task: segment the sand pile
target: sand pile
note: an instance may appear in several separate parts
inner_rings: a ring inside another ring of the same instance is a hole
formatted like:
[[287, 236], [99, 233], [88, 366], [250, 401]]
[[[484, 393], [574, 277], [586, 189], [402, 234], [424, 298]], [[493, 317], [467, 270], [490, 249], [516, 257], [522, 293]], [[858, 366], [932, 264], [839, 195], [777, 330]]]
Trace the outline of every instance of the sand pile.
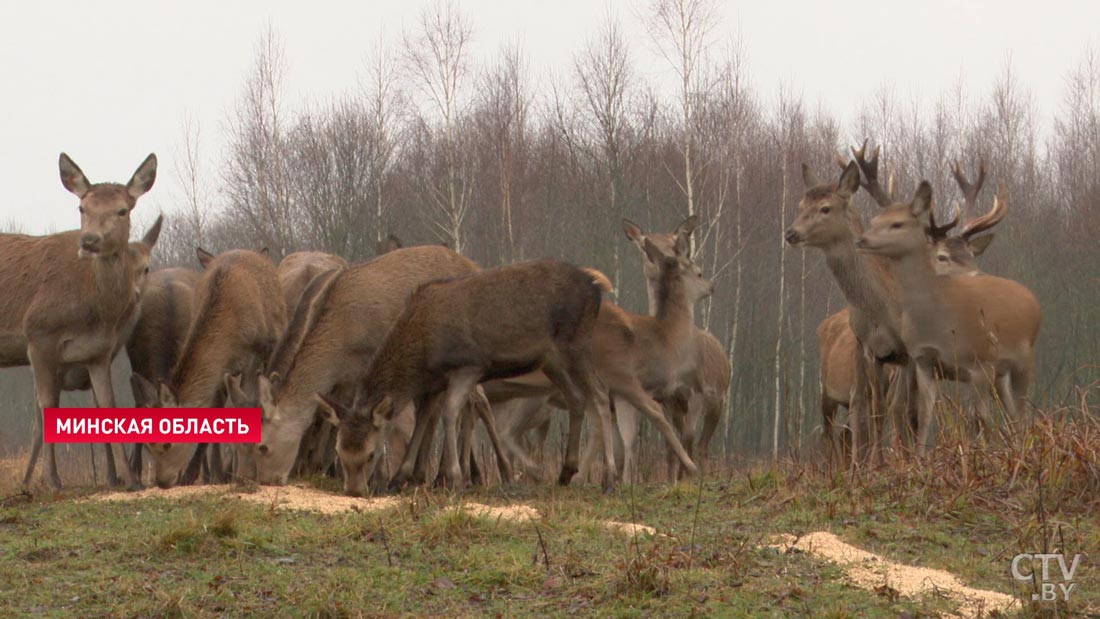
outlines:
[[846, 543], [830, 532], [814, 532], [798, 538], [787, 535], [780, 536], [770, 545], [785, 552], [793, 548], [835, 563], [844, 568], [851, 582], [861, 588], [873, 590], [884, 585], [891, 587], [900, 594], [911, 597], [923, 594], [945, 595], [959, 603], [959, 616], [968, 618], [988, 615], [993, 610], [1004, 612], [1018, 606], [1019, 602], [1015, 597], [1002, 593], [972, 588], [964, 585], [953, 575], [946, 571], [905, 565], [894, 562]]
[[226, 498], [243, 500], [279, 509], [307, 511], [330, 514], [350, 511], [361, 512], [375, 512], [399, 506], [399, 499], [395, 497], [359, 498], [331, 494], [302, 486], [265, 486], [201, 485], [197, 486], [180, 486], [165, 490], [152, 488], [137, 492], [115, 492], [94, 495], [87, 500], [94, 501], [130, 501], [154, 498], [183, 498], [201, 495], [220, 494]]

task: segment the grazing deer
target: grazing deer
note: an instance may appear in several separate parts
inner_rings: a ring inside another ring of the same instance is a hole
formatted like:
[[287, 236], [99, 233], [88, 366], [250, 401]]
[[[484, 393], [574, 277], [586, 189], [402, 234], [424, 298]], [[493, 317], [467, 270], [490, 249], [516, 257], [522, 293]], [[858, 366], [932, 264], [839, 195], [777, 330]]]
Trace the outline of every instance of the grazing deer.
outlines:
[[416, 410], [416, 423], [410, 447], [392, 486], [399, 487], [411, 476], [418, 456], [431, 442], [427, 433], [437, 398], [444, 427], [444, 479], [452, 488], [462, 483], [457, 444], [458, 410], [481, 381], [518, 376], [540, 369], [569, 402], [570, 422], [566, 459], [559, 481], [566, 483], [576, 472], [581, 421], [590, 406], [598, 415], [609, 465], [604, 480], [605, 490], [613, 487], [615, 478], [610, 417], [605, 393], [591, 366], [592, 331], [600, 309], [601, 290], [590, 274], [566, 263], [545, 260], [504, 266], [455, 279], [428, 283], [417, 289], [378, 350], [358, 388], [365, 394], [359, 414], [371, 419], [388, 419], [411, 402]]
[[[694, 334], [697, 357], [694, 371], [687, 381], [688, 389], [664, 400], [665, 411], [680, 429], [685, 449], [701, 467], [704, 463], [711, 439], [720, 422], [731, 380], [732, 368], [724, 347], [712, 334], [696, 327]], [[650, 258], [644, 248], [647, 238], [665, 258], [675, 256], [676, 244], [691, 236], [697, 224], [697, 216], [689, 216], [670, 233], [644, 233], [640, 227], [625, 218], [621, 223], [628, 239], [637, 247], [643, 258], [643, 270], [646, 280], [649, 316], [657, 315], [657, 293], [661, 269], [659, 264]], [[667, 455], [670, 480], [679, 477], [678, 461], [673, 450], [669, 449]], [[695, 450], [698, 419], [701, 414], [704, 425], [698, 439], [698, 457]], [[690, 311], [694, 317], [694, 300]], [[625, 413], [633, 414], [632, 408]]]
[[[191, 323], [194, 289], [201, 274], [193, 270], [184, 268], [168, 268], [150, 272], [141, 297], [141, 313], [135, 326], [126, 342], [126, 351], [132, 368], [131, 385], [136, 408], [155, 407], [159, 405], [159, 397], [154, 385], [170, 379], [171, 371], [178, 359]], [[140, 475], [142, 470], [142, 444], [135, 444], [131, 455], [130, 466], [135, 475]], [[143, 382], [140, 377], [149, 379]]]
[[[130, 214], [139, 199], [154, 183], [157, 163], [154, 154], [145, 159], [126, 185], [111, 183], [91, 184], [73, 161], [63, 152], [58, 159], [62, 184], [80, 200], [81, 230], [38, 237], [15, 234], [0, 234], [0, 319], [0, 368], [31, 364], [35, 385], [36, 402], [39, 408], [58, 407], [63, 366], [84, 366], [98, 406], [111, 407], [115, 405], [110, 366], [126, 328], [132, 326], [138, 312], [140, 276], [134, 262], [142, 258], [129, 250]], [[29, 487], [43, 443], [43, 427], [38, 424], [23, 482], [24, 491]], [[46, 480], [53, 489], [60, 488], [54, 445], [46, 445]], [[137, 487], [138, 483], [125, 467], [128, 486]], [[110, 451], [120, 455], [121, 447], [115, 442]]]
[[877, 457], [877, 440], [881, 433], [886, 378], [885, 363], [891, 362], [904, 364], [907, 360], [906, 349], [900, 334], [900, 308], [896, 300], [897, 283], [886, 258], [857, 254], [855, 241], [863, 231], [859, 215], [850, 202], [860, 186], [860, 168], [855, 160], [846, 166], [837, 183], [821, 183], [807, 165], [802, 166], [803, 179], [807, 189], [800, 203], [798, 216], [785, 233], [786, 241], [793, 246], [806, 245], [824, 250], [827, 265], [851, 307], [850, 324], [861, 347], [856, 359], [855, 383], [849, 408], [852, 428], [852, 465], [858, 465], [868, 456]]
[[344, 258], [331, 254], [315, 251], [304, 251], [289, 254], [280, 261], [277, 270], [278, 279], [283, 293], [285, 304], [289, 314], [293, 314], [308, 284], [316, 278], [321, 273], [335, 269], [348, 267], [348, 263]]
[[[992, 387], [1011, 418], [1016, 418], [1023, 405], [1034, 367], [1034, 349], [1041, 313], [1038, 301], [1028, 289], [1015, 281], [987, 275], [936, 276], [926, 238], [926, 221], [932, 205], [932, 188], [925, 180], [918, 188], [911, 203], [891, 205], [874, 218], [858, 244], [861, 251], [888, 258], [894, 263], [900, 285], [898, 292], [902, 310], [901, 333], [915, 367], [918, 391], [918, 454], [923, 454], [929, 445], [931, 423], [937, 391], [936, 376], [942, 376], [968, 382], [981, 397], [979, 406], [983, 417], [987, 411], [986, 397]], [[993, 214], [1003, 209], [1004, 198], [1003, 194], [994, 198]]]
[[[160, 406], [168, 408], [179, 407], [192, 408], [221, 406], [224, 402], [224, 374], [239, 372], [246, 376], [254, 376], [267, 358], [286, 326], [286, 310], [273, 263], [266, 254], [247, 250], [231, 250], [210, 258], [199, 251], [204, 271], [195, 288], [194, 315], [182, 350], [169, 380], [160, 383], [158, 393]], [[147, 446], [153, 459], [156, 484], [164, 489], [174, 485], [182, 468], [193, 458], [196, 444], [159, 443]], [[137, 373], [134, 381], [149, 381]]]
[[268, 374], [259, 378], [259, 399], [264, 412], [263, 439], [255, 451], [257, 481], [268, 484], [284, 484], [291, 473], [303, 435], [315, 420], [317, 394], [328, 395], [338, 388], [350, 393], [363, 374], [385, 336], [403, 310], [410, 295], [422, 284], [438, 278], [458, 277], [479, 271], [475, 263], [453, 251], [439, 246], [422, 246], [395, 250], [359, 265], [322, 275], [304, 324], [294, 345], [286, 345], [286, 337], [280, 345], [281, 352], [272, 356], [268, 364]]

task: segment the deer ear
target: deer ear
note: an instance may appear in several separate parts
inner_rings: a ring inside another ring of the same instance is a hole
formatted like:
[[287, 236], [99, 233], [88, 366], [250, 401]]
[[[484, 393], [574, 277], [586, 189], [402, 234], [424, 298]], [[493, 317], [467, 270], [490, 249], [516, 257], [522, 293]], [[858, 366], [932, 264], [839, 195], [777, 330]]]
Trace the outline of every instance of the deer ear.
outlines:
[[622, 227], [627, 239], [637, 244], [641, 244], [645, 237], [644, 233], [638, 225], [623, 217], [622, 222]]
[[127, 185], [128, 194], [135, 200], [145, 194], [154, 184], [156, 176], [157, 162], [157, 158], [155, 154], [150, 154], [134, 173]]
[[377, 253], [380, 255], [402, 248], [403, 244], [399, 237], [392, 233], [390, 233], [385, 240], [380, 243], [377, 249]]
[[134, 396], [136, 406], [153, 406], [158, 400], [157, 388], [150, 381], [140, 374], [134, 372], [131, 376], [131, 385]]
[[968, 240], [968, 245], [973, 255], [977, 257], [984, 253], [994, 238], [995, 234], [992, 233], [984, 235]]
[[59, 167], [61, 180], [64, 187], [79, 198], [83, 198], [90, 188], [90, 184], [81, 170], [65, 153], [61, 153], [59, 157]]
[[213, 260], [215, 256], [209, 252], [205, 250], [200, 247], [196, 247], [196, 255], [199, 263], [204, 270], [208, 267], [209, 263]]
[[142, 243], [151, 249], [155, 246], [162, 228], [163, 219], [163, 215], [158, 215], [157, 219], [147, 232], [145, 234], [142, 239]]
[[277, 380], [277, 375], [273, 373], [271, 378], [260, 373], [257, 378], [258, 394], [260, 403], [266, 414], [268, 410], [273, 410], [275, 406], [274, 399], [274, 385]]
[[931, 207], [933, 198], [931, 185], [926, 180], [921, 182], [916, 191], [912, 202], [910, 206], [913, 216], [919, 219], [923, 218]]
[[821, 182], [807, 163], [802, 163], [801, 168], [804, 185], [808, 188], [814, 187], [822, 184]]
[[858, 165], [855, 161], [851, 161], [844, 169], [838, 182], [837, 189], [846, 192], [850, 195], [854, 195], [858, 191], [860, 183], [860, 173]]
[[698, 216], [693, 214], [683, 220], [675, 229], [674, 234], [680, 237], [686, 237], [692, 235], [698, 224]]
[[270, 257], [270, 252], [268, 247], [264, 246], [258, 253], [263, 256], [266, 257]]
[[174, 408], [178, 406], [178, 402], [177, 397], [172, 388], [162, 381], [159, 386], [159, 400], [163, 408]]
[[235, 406], [241, 406], [249, 400], [242, 388], [242, 378], [240, 373], [231, 374], [227, 372], [224, 376], [224, 381], [226, 389], [228, 401]]
[[[656, 265], [662, 265], [668, 257], [650, 240], [647, 237], [643, 242], [643, 250], [648, 261]], [[677, 244], [680, 243], [678, 239]]]
[[315, 394], [314, 399], [323, 418], [330, 423], [334, 425], [339, 426], [341, 422], [346, 416], [349, 411], [346, 407], [320, 394]]

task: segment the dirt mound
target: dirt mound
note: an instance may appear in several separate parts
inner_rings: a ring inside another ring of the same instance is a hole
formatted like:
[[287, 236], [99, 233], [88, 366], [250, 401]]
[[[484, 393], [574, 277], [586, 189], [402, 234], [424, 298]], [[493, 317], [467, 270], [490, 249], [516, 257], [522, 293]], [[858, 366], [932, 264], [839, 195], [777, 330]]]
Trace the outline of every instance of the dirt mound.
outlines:
[[899, 594], [911, 597], [923, 594], [933, 594], [946, 595], [960, 604], [958, 612], [960, 617], [973, 618], [988, 616], [992, 610], [1004, 612], [1018, 606], [1019, 602], [1015, 597], [1002, 593], [972, 588], [964, 585], [953, 575], [945, 571], [900, 564], [846, 543], [833, 534], [821, 531], [808, 534], [798, 538], [787, 535], [778, 536], [771, 545], [785, 552], [793, 548], [838, 564], [844, 568], [850, 581], [858, 587], [870, 590], [886, 585], [896, 590]]
[[382, 497], [365, 499], [332, 494], [301, 486], [268, 486], [242, 487], [230, 485], [203, 485], [199, 486], [181, 486], [165, 490], [153, 488], [137, 492], [115, 492], [95, 495], [87, 499], [93, 501], [130, 501], [154, 498], [183, 498], [204, 495], [218, 494], [227, 497], [269, 506], [278, 509], [307, 511], [330, 514], [350, 511], [361, 512], [374, 512], [392, 508], [400, 504], [396, 497]]

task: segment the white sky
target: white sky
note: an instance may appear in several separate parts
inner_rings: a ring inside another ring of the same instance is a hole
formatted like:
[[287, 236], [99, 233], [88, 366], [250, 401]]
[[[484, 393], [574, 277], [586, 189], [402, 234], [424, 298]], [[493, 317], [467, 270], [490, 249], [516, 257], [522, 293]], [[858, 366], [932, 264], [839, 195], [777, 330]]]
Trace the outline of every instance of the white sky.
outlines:
[[[284, 41], [289, 70], [285, 93], [288, 110], [305, 101], [322, 101], [355, 88], [367, 53], [375, 48], [381, 32], [395, 43], [402, 28], [411, 26], [426, 0], [336, 2], [191, 0], [187, 2], [58, 1], [48, 2], [5, 0], [0, 8], [0, 185], [6, 188], [0, 204], [0, 225], [15, 220], [29, 234], [77, 227], [76, 200], [60, 186], [57, 168], [58, 152], [68, 152], [92, 181], [125, 181], [149, 151], [161, 159], [157, 186], [139, 203], [138, 218], [147, 221], [156, 210], [172, 211], [176, 179], [173, 169], [185, 115], [190, 114], [201, 126], [205, 172], [215, 171], [222, 153], [221, 127], [254, 59], [254, 46], [269, 22]], [[802, 93], [809, 108], [819, 104], [848, 121], [859, 103], [887, 83], [904, 102], [915, 93], [930, 102], [964, 76], [971, 97], [984, 95], [1009, 56], [1020, 80], [1033, 94], [1045, 122], [1058, 107], [1066, 75], [1081, 59], [1088, 45], [1100, 44], [1100, 2], [963, 0], [847, 2], [757, 0], [720, 3], [723, 18], [715, 37], [720, 47], [739, 33], [748, 55], [748, 69], [757, 92], [771, 97], [781, 85]], [[459, 0], [474, 25], [473, 61], [490, 60], [503, 42], [521, 40], [538, 87], [551, 69], [567, 71], [574, 55], [599, 26], [607, 10], [618, 15], [631, 44], [637, 71], [652, 81], [668, 84], [670, 70], [656, 57], [637, 15], [643, 0], [605, 3], [595, 0]]]

